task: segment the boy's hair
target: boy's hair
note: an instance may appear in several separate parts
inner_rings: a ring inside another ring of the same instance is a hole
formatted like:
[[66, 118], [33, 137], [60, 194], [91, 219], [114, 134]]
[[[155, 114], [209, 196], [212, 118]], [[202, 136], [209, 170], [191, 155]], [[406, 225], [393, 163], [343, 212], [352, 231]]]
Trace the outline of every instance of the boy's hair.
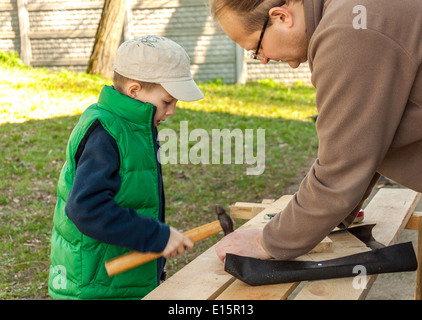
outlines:
[[[258, 30], [261, 30], [265, 22], [268, 17], [268, 13], [271, 8], [285, 4], [289, 4], [299, 2], [303, 2], [303, 0], [284, 0], [286, 1], [278, 0], [209, 0], [209, 2], [211, 13], [214, 19], [218, 19], [226, 10], [237, 12], [241, 18], [243, 27], [246, 31], [252, 33]], [[271, 26], [271, 21], [269, 21], [267, 26]]]
[[126, 83], [130, 81], [139, 83], [142, 87], [143, 88], [149, 90], [160, 84], [150, 82], [146, 82], [127, 78], [127, 77], [121, 75], [115, 71], [114, 70], [113, 80], [113, 84], [115, 89], [122, 94], [126, 94], [126, 92], [124, 92], [124, 90]]

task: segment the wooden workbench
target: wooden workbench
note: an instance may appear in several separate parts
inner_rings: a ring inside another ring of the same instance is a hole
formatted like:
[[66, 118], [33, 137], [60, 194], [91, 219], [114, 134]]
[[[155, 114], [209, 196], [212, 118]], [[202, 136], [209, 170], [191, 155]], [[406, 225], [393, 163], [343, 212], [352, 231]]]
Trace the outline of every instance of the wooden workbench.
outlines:
[[[146, 296], [144, 300], [264, 300], [287, 299], [295, 289], [294, 299], [343, 299], [347, 300], [364, 299], [376, 278], [374, 274], [366, 277], [366, 288], [357, 288], [353, 286], [354, 277], [304, 282], [299, 286], [300, 282], [259, 286], [250, 286], [232, 276], [224, 271], [224, 266], [216, 255], [214, 246], [200, 255]], [[422, 248], [421, 239], [421, 214], [413, 212], [420, 199], [420, 194], [411, 190], [400, 188], [385, 188], [379, 190], [365, 208], [365, 215], [364, 224], [376, 224], [373, 230], [373, 235], [376, 240], [386, 245], [395, 244], [403, 228], [419, 230], [418, 246]], [[334, 247], [326, 252], [312, 252], [296, 259], [300, 260], [312, 260], [316, 261], [332, 259], [369, 250], [361, 241], [346, 231], [336, 235], [329, 235]], [[270, 204], [265, 204], [254, 217], [239, 228], [263, 227], [269, 220], [267, 216], [278, 212], [286, 206], [292, 196], [284, 196]], [[415, 299], [421, 299], [421, 285], [420, 268], [417, 269]], [[421, 250], [417, 254], [419, 265], [421, 262]]]

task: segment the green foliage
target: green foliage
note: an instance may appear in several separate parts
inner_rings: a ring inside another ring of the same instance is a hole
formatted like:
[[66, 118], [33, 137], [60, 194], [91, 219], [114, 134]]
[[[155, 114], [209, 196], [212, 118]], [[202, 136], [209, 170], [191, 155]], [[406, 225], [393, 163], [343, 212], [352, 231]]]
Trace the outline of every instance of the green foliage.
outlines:
[[2, 67], [3, 68], [9, 67], [10, 68], [24, 68], [25, 66], [25, 64], [20, 60], [18, 55], [17, 52], [1, 52], [0, 50], [0, 64]]

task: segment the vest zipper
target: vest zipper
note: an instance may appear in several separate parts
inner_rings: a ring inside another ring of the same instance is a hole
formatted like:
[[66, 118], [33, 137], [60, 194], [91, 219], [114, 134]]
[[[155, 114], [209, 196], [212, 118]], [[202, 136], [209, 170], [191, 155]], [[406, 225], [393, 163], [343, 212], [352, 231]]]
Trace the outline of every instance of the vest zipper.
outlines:
[[[158, 152], [159, 148], [158, 139], [158, 131], [154, 124], [154, 119], [157, 108], [153, 105], [153, 111], [151, 125], [153, 139], [155, 156], [157, 167], [158, 185], [159, 207], [159, 214], [158, 218], [160, 222], [165, 222], [165, 215], [164, 211], [165, 205], [164, 191], [162, 175], [160, 162], [158, 160]], [[165, 280], [162, 279], [163, 273], [165, 275], [164, 267], [165, 263], [165, 259], [162, 257], [157, 260], [157, 281], [159, 286], [161, 280]]]

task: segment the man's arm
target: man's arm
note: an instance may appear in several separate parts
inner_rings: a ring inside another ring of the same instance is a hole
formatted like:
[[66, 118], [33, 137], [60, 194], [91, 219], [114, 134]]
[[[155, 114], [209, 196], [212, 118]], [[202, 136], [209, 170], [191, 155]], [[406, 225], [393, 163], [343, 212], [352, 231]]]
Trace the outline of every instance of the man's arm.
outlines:
[[316, 100], [318, 111], [317, 129], [319, 140], [318, 157], [302, 182], [297, 192], [284, 210], [273, 218], [263, 229], [261, 241], [247, 241], [248, 237], [255, 239], [260, 232], [252, 230], [228, 235], [222, 244], [216, 248], [218, 256], [223, 260], [227, 252], [259, 258], [266, 255], [282, 260], [291, 259], [308, 252], [354, 211], [358, 210], [378, 178], [377, 169], [391, 145], [397, 128], [400, 122], [418, 67], [395, 41], [376, 31], [370, 30], [356, 30], [348, 25], [337, 25], [319, 33], [311, 42], [309, 55], [313, 66], [312, 80], [317, 90]]
[[273, 256], [279, 259], [289, 259], [303, 254], [309, 251], [327, 235], [359, 205], [373, 182], [377, 170], [390, 147], [404, 111], [417, 69], [416, 65], [401, 47], [393, 40], [374, 30], [356, 30], [348, 25], [336, 25], [321, 32], [311, 41], [309, 54], [313, 68], [312, 80], [317, 90], [318, 119], [316, 123], [319, 140], [318, 158], [302, 182], [298, 191], [286, 208], [266, 225], [263, 232], [263, 246]]

